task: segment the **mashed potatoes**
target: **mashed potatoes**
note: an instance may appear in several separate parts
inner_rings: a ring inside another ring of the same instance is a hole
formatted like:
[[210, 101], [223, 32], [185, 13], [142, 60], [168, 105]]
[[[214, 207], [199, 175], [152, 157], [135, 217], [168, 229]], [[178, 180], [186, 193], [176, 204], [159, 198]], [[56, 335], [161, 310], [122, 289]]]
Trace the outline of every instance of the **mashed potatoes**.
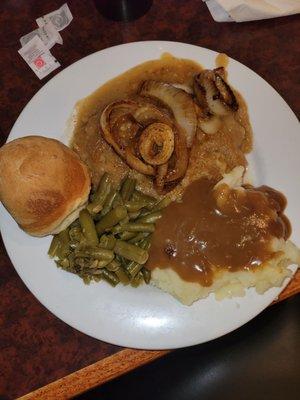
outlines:
[[[210, 293], [214, 293], [217, 300], [234, 297], [245, 296], [245, 288], [255, 287], [256, 291], [261, 294], [272, 287], [280, 287], [285, 279], [293, 274], [288, 267], [293, 264], [300, 265], [300, 251], [291, 241], [282, 239], [273, 238], [271, 244], [271, 248], [274, 252], [272, 257], [255, 270], [244, 270], [232, 272], [222, 269], [215, 274], [212, 286], [203, 286], [197, 282], [188, 282], [183, 280], [173, 269], [169, 268], [161, 269], [156, 267], [152, 272], [152, 284], [169, 293], [185, 305], [190, 305], [197, 300], [203, 298], [207, 297]], [[224, 175], [224, 178], [218, 184], [225, 183], [229, 186], [238, 190], [242, 190], [241, 186], [243, 179], [244, 167], [236, 167], [228, 174]]]

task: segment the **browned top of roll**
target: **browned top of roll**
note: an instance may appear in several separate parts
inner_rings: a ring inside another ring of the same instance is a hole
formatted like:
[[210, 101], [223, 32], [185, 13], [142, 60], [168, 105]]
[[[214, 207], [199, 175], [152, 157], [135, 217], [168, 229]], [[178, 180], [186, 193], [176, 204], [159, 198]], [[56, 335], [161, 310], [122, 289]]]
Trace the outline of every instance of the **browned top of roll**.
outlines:
[[87, 168], [75, 153], [59, 141], [39, 136], [29, 136], [14, 140], [4, 145], [0, 150], [0, 200], [23, 230], [34, 236], [42, 236], [58, 232], [63, 229], [77, 217], [80, 210], [87, 201], [90, 189], [90, 176]]

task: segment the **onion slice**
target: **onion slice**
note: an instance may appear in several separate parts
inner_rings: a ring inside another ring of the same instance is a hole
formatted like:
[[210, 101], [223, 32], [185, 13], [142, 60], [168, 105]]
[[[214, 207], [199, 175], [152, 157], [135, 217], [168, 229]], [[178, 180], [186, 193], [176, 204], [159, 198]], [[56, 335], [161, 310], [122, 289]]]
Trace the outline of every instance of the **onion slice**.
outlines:
[[161, 165], [157, 168], [156, 179], [155, 181], [156, 185], [156, 186], [159, 192], [162, 192], [164, 188], [165, 183], [165, 179], [168, 171], [168, 163], [166, 163]]
[[193, 88], [198, 103], [206, 116], [213, 114], [219, 116], [223, 116], [238, 110], [238, 103], [232, 90], [223, 78], [220, 69], [214, 70], [204, 70], [194, 78], [194, 84]]
[[132, 147], [127, 147], [125, 150], [125, 159], [128, 165], [134, 169], [142, 173], [142, 174], [152, 176], [150, 175], [155, 175], [155, 169], [150, 165], [148, 165], [138, 158], [134, 153], [134, 151]]
[[170, 108], [178, 125], [182, 128], [186, 136], [187, 146], [191, 148], [197, 127], [197, 117], [194, 103], [192, 97], [185, 91], [175, 87], [170, 84], [153, 80], [144, 81], [140, 90], [140, 95], [155, 98], [159, 100]]
[[162, 107], [160, 108], [148, 98], [145, 97], [140, 100], [133, 99], [129, 100], [127, 99], [116, 101], [108, 105], [103, 111], [100, 118], [100, 124], [103, 137], [113, 148], [120, 157], [133, 169], [147, 176], [153, 177], [156, 187], [159, 192], [163, 192], [178, 182], [185, 174], [188, 163], [188, 153], [186, 132], [176, 122], [174, 116]]
[[170, 158], [173, 152], [174, 148], [174, 134], [172, 128], [168, 125], [161, 123], [154, 123], [146, 127], [142, 133], [139, 140], [139, 151], [143, 159], [149, 164], [155, 166], [165, 164]]
[[[177, 127], [177, 132], [174, 136], [174, 150], [171, 160], [170, 158], [168, 173], [166, 174], [165, 181], [166, 183], [170, 183], [178, 180], [182, 178], [185, 174], [188, 164], [188, 149], [187, 149], [185, 136], [179, 127]], [[171, 162], [174, 161], [174, 163]]]
[[100, 118], [100, 125], [105, 139], [114, 149], [120, 156], [124, 157], [124, 149], [120, 145], [115, 139], [113, 134], [111, 125], [116, 123], [117, 119], [119, 120], [122, 114], [129, 114], [134, 112], [137, 108], [137, 104], [130, 100], [120, 100], [122, 101], [117, 101], [109, 104], [103, 111]]

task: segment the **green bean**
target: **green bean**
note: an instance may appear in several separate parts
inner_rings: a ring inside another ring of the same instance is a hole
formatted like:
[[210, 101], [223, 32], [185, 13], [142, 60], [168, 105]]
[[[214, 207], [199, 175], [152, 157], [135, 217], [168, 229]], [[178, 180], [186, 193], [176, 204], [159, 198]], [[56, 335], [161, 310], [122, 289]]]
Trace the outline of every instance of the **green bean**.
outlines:
[[139, 264], [134, 261], [128, 261], [127, 259], [127, 262], [124, 266], [123, 264], [124, 270], [125, 268], [127, 272], [128, 270], [128, 269], [132, 268], [135, 264]]
[[103, 208], [101, 212], [101, 216], [103, 216], [107, 214], [112, 208], [113, 204], [117, 194], [118, 193], [116, 189], [112, 189], [108, 195], [103, 206]]
[[121, 196], [124, 202], [129, 201], [135, 189], [136, 184], [136, 180], [131, 178], [127, 177], [122, 184], [121, 189]]
[[55, 259], [54, 262], [55, 262], [57, 267], [59, 268], [63, 268], [64, 269], [61, 265], [60, 262], [61, 264], [61, 260], [59, 259]]
[[88, 272], [94, 276], [97, 276], [101, 278], [102, 273], [101, 270], [102, 269], [98, 269], [94, 270], [91, 270]]
[[135, 237], [136, 235], [136, 233], [135, 232], [131, 232], [125, 231], [120, 233], [120, 238], [121, 240], [125, 240], [126, 241], [131, 239]]
[[104, 267], [108, 267], [106, 266], [112, 261], [108, 260], [98, 260], [98, 268], [100, 268], [100, 269]]
[[115, 255], [117, 256], [115, 257], [117, 261], [121, 264], [122, 268], [127, 269], [128, 264], [130, 261], [119, 255]]
[[84, 269], [93, 270], [98, 270], [105, 267], [111, 262], [110, 259], [83, 259], [85, 260]]
[[59, 264], [62, 268], [67, 269], [70, 265], [69, 260], [66, 258], [63, 259], [58, 261]]
[[147, 205], [147, 207], [150, 207], [154, 205], [157, 201], [155, 198], [145, 194], [137, 190], [136, 189], [133, 193], [132, 197], [132, 201], [137, 202], [145, 202]]
[[140, 210], [140, 218], [144, 216], [149, 214], [150, 212], [151, 214], [151, 210], [147, 209], [148, 208], [144, 208]]
[[72, 271], [74, 268], [75, 263], [74, 262], [75, 257], [74, 252], [73, 252], [69, 254], [68, 258], [69, 262], [69, 266]]
[[154, 211], [156, 212], [152, 212], [136, 220], [136, 222], [141, 223], [149, 223], [153, 224], [157, 222], [162, 216], [162, 212], [160, 211]]
[[129, 221], [129, 217], [127, 213], [126, 217], [121, 220], [120, 220], [119, 224], [122, 225], [127, 224]]
[[148, 252], [143, 249], [130, 243], [121, 240], [117, 240], [114, 248], [114, 252], [119, 255], [129, 260], [130, 260], [143, 264], [147, 261], [148, 257]]
[[149, 250], [149, 249], [151, 245], [151, 241], [152, 235], [149, 235], [148, 237], [144, 239], [140, 242], [139, 247], [140, 247], [145, 250]]
[[100, 238], [99, 243], [100, 247], [111, 250], [114, 248], [116, 240], [114, 236], [112, 235], [102, 235]]
[[130, 283], [132, 287], [137, 287], [141, 284], [143, 279], [143, 275], [141, 271], [139, 271], [137, 275], [132, 279]]
[[128, 201], [124, 203], [125, 206], [129, 212], [133, 212], [141, 210], [142, 208], [147, 206], [148, 203], [144, 201]]
[[87, 265], [89, 270], [90, 269], [98, 269], [99, 267], [99, 260], [95, 259], [89, 259]]
[[124, 268], [120, 268], [116, 270], [115, 273], [119, 279], [121, 283], [124, 283], [122, 284], [126, 285], [130, 282], [130, 278], [129, 277], [123, 269]]
[[97, 213], [96, 214], [89, 211], [93, 219], [95, 224], [102, 219], [103, 215], [102, 217], [101, 212]]
[[77, 252], [76, 253], [76, 257], [89, 258], [93, 258], [99, 260], [108, 260], [109, 262], [113, 260], [114, 256], [114, 254], [112, 250], [105, 249], [98, 247], [87, 247]]
[[102, 193], [104, 188], [110, 183], [110, 179], [108, 173], [106, 172], [104, 172], [101, 177], [96, 191], [95, 192], [95, 197], [98, 198], [99, 198], [100, 194]]
[[140, 216], [141, 212], [139, 211], [135, 211], [137, 212], [129, 212], [129, 214], [128, 212], [129, 220], [133, 221], [131, 220], [135, 220]]
[[86, 239], [82, 234], [82, 236], [76, 247], [76, 250], [79, 250], [86, 247], [88, 244]]
[[113, 209], [104, 216], [103, 217], [96, 225], [96, 229], [98, 233], [98, 234], [102, 234], [105, 230], [112, 227], [118, 223], [120, 221], [125, 218], [127, 214], [127, 209], [123, 206], [117, 206], [117, 207]]
[[121, 196], [119, 192], [118, 191], [113, 202], [112, 207], [112, 208], [116, 208], [117, 206], [124, 205], [124, 203]]
[[[87, 205], [87, 210], [94, 216], [99, 213], [103, 208], [103, 204], [105, 200], [107, 198], [105, 197], [103, 201], [103, 199], [101, 199], [97, 201], [97, 198], [96, 200], [92, 202]], [[110, 188], [110, 184], [105, 190], [106, 190], [103, 196], [103, 197], [106, 196], [108, 196]]]
[[151, 271], [144, 267], [143, 267], [141, 271], [142, 271], [143, 277], [146, 284], [149, 284], [151, 279]]
[[93, 201], [87, 206], [88, 211], [95, 213], [97, 213], [102, 210], [103, 206], [104, 203], [109, 193], [111, 188], [111, 184], [107, 173], [104, 173], [101, 179], [97, 190], [93, 197]]
[[84, 274], [81, 276], [85, 284], [89, 285], [92, 280], [92, 277], [89, 275]]
[[151, 209], [152, 212], [157, 211], [159, 211], [168, 206], [172, 201], [172, 199], [168, 197], [164, 197], [164, 198], [155, 204]]
[[105, 280], [110, 284], [113, 286], [116, 286], [120, 281], [119, 279], [114, 272], [110, 271], [109, 271], [105, 268], [101, 270], [101, 277]]
[[121, 267], [121, 263], [115, 259], [114, 259], [106, 266], [107, 270], [114, 272], [120, 268]]
[[136, 180], [128, 177], [124, 179], [120, 188], [113, 188], [108, 176], [105, 172], [102, 177], [95, 193], [90, 196], [91, 201], [85, 210], [81, 211], [78, 219], [71, 224], [70, 228], [53, 237], [48, 253], [50, 257], [57, 257], [57, 265], [65, 270], [78, 275], [88, 284], [92, 280], [98, 281], [102, 279], [114, 286], [120, 282], [125, 285], [129, 283], [135, 288], [143, 282], [149, 283], [152, 274], [144, 266], [148, 258], [148, 250], [150, 246], [151, 235], [155, 228], [155, 223], [162, 216], [160, 211], [170, 200], [158, 200], [135, 189]]
[[58, 251], [60, 245], [60, 241], [58, 235], [54, 235], [51, 242], [48, 252], [48, 255], [52, 258], [53, 258], [57, 255], [57, 251]]
[[150, 233], [148, 232], [139, 232], [138, 234], [133, 237], [133, 238], [128, 240], [129, 242], [135, 244], [139, 244], [137, 243], [149, 236]]
[[85, 238], [88, 244], [92, 246], [96, 246], [99, 242], [95, 225], [91, 216], [87, 210], [81, 210], [79, 215], [79, 219], [82, 231]]
[[130, 262], [127, 268], [128, 273], [130, 274], [131, 278], [134, 278], [142, 268], [143, 266], [144, 265], [134, 262]]
[[69, 232], [69, 236], [71, 240], [78, 241], [80, 241], [82, 234], [82, 230], [81, 232], [80, 224], [79, 226], [70, 228]]
[[122, 232], [126, 231], [131, 232], [154, 232], [155, 228], [154, 224], [142, 223], [133, 222], [129, 223], [126, 223], [122, 225], [120, 225], [119, 231]]
[[112, 229], [111, 227], [111, 230], [112, 234], [117, 235], [115, 234], [120, 234], [122, 232], [122, 228], [120, 224], [115, 225]]
[[66, 229], [57, 234], [57, 236], [59, 241], [59, 245], [56, 251], [56, 256], [61, 259], [65, 258], [70, 252], [69, 243], [69, 236], [68, 229]]

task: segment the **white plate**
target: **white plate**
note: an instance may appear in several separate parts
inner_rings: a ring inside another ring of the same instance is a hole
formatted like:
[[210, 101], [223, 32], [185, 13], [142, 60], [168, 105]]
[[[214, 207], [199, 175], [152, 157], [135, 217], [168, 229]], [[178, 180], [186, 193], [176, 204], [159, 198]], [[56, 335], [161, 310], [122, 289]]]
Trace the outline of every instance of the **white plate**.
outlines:
[[[55, 264], [46, 255], [51, 238], [32, 238], [20, 230], [14, 221], [1, 205], [0, 214], [0, 226], [7, 251], [19, 275], [29, 289], [43, 305], [59, 318], [78, 330], [98, 339], [118, 345], [148, 349], [160, 349], [184, 347], [205, 342], [225, 334], [241, 326], [266, 308], [281, 292], [282, 288], [274, 288], [261, 295], [257, 295], [254, 290], [248, 290], [245, 297], [217, 302], [212, 295], [208, 298], [197, 302], [190, 307], [183, 306], [169, 295], [151, 286], [144, 286], [136, 290], [129, 287], [112, 288], [103, 282], [87, 286], [76, 276], [56, 268]], [[210, 50], [182, 43], [153, 41], [127, 44], [100, 51], [77, 62], [64, 70], [47, 83], [32, 99], [23, 110], [12, 130], [8, 140], [32, 134], [54, 137], [66, 142], [64, 131], [66, 122], [77, 100], [87, 95], [109, 79], [144, 61], [157, 58], [164, 52], [169, 52], [176, 56], [195, 60], [208, 68], [214, 67], [216, 53]], [[297, 119], [288, 106], [273, 88], [255, 73], [235, 60], [230, 59], [228, 70], [230, 83], [242, 93], [248, 104], [250, 117], [254, 132], [254, 150], [249, 158], [257, 184], [265, 183], [283, 191], [289, 200], [287, 213], [293, 224], [293, 236], [298, 245], [300, 236], [299, 200], [300, 196], [300, 160], [299, 156], [300, 140]]]

